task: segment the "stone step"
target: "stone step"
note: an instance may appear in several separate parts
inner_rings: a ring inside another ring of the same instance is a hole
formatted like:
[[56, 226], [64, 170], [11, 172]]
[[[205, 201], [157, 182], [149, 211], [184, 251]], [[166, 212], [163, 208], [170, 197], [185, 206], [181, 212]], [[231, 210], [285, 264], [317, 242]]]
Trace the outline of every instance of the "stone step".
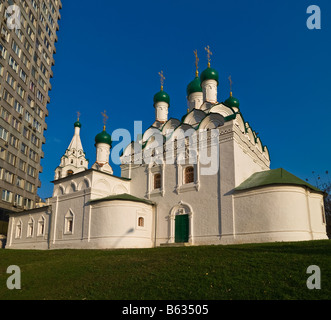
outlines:
[[161, 242], [160, 247], [180, 247], [191, 246], [191, 244], [189, 243], [162, 243]]

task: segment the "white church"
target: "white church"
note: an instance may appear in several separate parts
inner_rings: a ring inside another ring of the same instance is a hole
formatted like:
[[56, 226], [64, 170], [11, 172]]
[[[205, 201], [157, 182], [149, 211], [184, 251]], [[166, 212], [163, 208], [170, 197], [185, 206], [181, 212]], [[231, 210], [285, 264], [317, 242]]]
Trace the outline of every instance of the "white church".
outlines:
[[[225, 102], [218, 102], [219, 75], [210, 65], [210, 52], [208, 47], [208, 67], [199, 75], [196, 62], [196, 76], [187, 88], [188, 110], [180, 120], [168, 117], [170, 97], [163, 89], [163, 74], [161, 74], [161, 91], [154, 95], [155, 121], [138, 140], [131, 143], [125, 148], [121, 157], [121, 177], [115, 176], [109, 162], [112, 140], [105, 127], [95, 138], [96, 161], [89, 169], [80, 138], [81, 122], [74, 123], [74, 137], [56, 169], [53, 194], [46, 206], [10, 215], [6, 249], [61, 249], [65, 248], [84, 249], [147, 248], [162, 246], [207, 245], [327, 239], [323, 195], [321, 191], [283, 169], [270, 170], [269, 152], [241, 113], [239, 101], [231, 95]], [[203, 158], [212, 153], [217, 170], [211, 174]]]

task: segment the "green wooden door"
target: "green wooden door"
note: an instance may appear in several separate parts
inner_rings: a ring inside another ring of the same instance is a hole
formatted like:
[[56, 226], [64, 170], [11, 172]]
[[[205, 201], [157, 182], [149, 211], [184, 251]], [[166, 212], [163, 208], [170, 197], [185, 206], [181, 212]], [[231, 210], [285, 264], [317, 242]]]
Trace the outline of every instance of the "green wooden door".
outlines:
[[187, 214], [185, 215], [177, 215], [175, 219], [175, 242], [178, 243], [188, 242], [189, 234], [189, 219]]

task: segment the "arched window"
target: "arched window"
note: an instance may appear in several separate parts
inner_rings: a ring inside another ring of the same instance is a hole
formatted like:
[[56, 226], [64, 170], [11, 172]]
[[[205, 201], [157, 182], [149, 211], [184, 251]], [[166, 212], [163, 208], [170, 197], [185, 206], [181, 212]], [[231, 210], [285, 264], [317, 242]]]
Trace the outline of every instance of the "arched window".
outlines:
[[154, 189], [158, 189], [161, 188], [161, 175], [160, 173], [156, 173], [155, 175], [154, 173]]
[[66, 221], [67, 225], [66, 223], [66, 232], [71, 233], [72, 233], [73, 229], [73, 218], [71, 217], [69, 218], [67, 218]]
[[67, 234], [73, 234], [74, 218], [74, 216], [70, 209], [65, 216], [65, 224], [64, 233]]
[[54, 188], [54, 196], [60, 196], [64, 194], [64, 188], [61, 186]]
[[67, 172], [67, 176], [70, 176], [74, 174], [73, 170], [68, 170]]
[[139, 217], [138, 220], [138, 226], [140, 227], [144, 227], [144, 218], [143, 217]]
[[34, 221], [31, 217], [28, 222], [27, 237], [31, 237], [33, 236], [34, 226]]
[[44, 235], [45, 231], [45, 219], [46, 218], [42, 217], [38, 220], [38, 235], [40, 236]]
[[185, 181], [184, 179], [185, 183], [186, 184], [194, 182], [194, 170], [193, 166], [188, 166], [190, 167], [186, 167], [184, 173]]
[[16, 231], [15, 238], [21, 238], [22, 234], [22, 221], [19, 221], [16, 226]]

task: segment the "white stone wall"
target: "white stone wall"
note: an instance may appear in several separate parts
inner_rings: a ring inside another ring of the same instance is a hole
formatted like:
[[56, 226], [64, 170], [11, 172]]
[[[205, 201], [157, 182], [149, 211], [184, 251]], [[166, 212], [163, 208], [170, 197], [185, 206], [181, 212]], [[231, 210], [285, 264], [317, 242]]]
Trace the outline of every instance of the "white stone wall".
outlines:
[[216, 103], [217, 101], [217, 93], [218, 95], [217, 86], [217, 81], [211, 79], [209, 80], [205, 80], [201, 85], [203, 92], [203, 99], [204, 103], [206, 101], [212, 103]]
[[[52, 247], [90, 247], [86, 239], [89, 239], [89, 231], [91, 227], [91, 219], [92, 205], [88, 202], [93, 199], [97, 199], [116, 194], [130, 193], [130, 185], [129, 181], [101, 172], [90, 170], [88, 174], [75, 176], [70, 179], [69, 177], [59, 182], [57, 182], [54, 189], [62, 188], [67, 192], [59, 197], [54, 197], [52, 200], [54, 227], [51, 241]], [[67, 214], [72, 214], [74, 218], [74, 229], [72, 233], [65, 232], [65, 219]], [[73, 185], [77, 185], [77, 188], [72, 188]]]
[[66, 194], [72, 194], [72, 193], [90, 188], [91, 195], [91, 199], [95, 199], [103, 197], [110, 195], [117, 194], [130, 193], [130, 180], [122, 179], [103, 172], [99, 172], [95, 170], [90, 170], [83, 173], [65, 178], [58, 181], [54, 181], [54, 185], [53, 196], [60, 196]]
[[[85, 245], [81, 242], [87, 237], [88, 219], [89, 206], [88, 202], [90, 198], [90, 189], [87, 189], [78, 191], [62, 195], [62, 196], [52, 198], [52, 216], [50, 238], [50, 249], [61, 248], [72, 248], [80, 244], [84, 249]], [[71, 232], [69, 232], [66, 223], [66, 218], [72, 215], [73, 223], [73, 227]]]
[[[90, 219], [90, 227], [88, 239], [89, 247], [106, 248], [149, 248], [154, 246], [154, 232], [153, 207], [150, 205], [138, 202], [128, 201], [116, 201], [104, 201], [93, 204], [92, 207]], [[143, 226], [138, 226], [139, 218], [143, 218]]]
[[155, 103], [155, 116], [156, 120], [161, 122], [163, 123], [167, 121], [168, 119], [168, 110], [169, 106], [168, 103], [164, 102], [160, 101], [162, 102], [159, 102]]
[[321, 207], [321, 202], [323, 198], [322, 194], [307, 192], [304, 187], [296, 186], [271, 186], [252, 190], [239, 192], [233, 196], [235, 213], [234, 218], [235, 242], [256, 242], [279, 241], [298, 241], [320, 239], [327, 239], [325, 229], [325, 224], [322, 220], [323, 215]]
[[103, 164], [109, 162], [110, 150], [110, 145], [109, 145], [105, 143], [98, 143], [96, 146], [96, 162]]
[[200, 109], [201, 106], [203, 102], [203, 93], [201, 92], [195, 92], [191, 94], [190, 95], [188, 98], [188, 107], [189, 111], [192, 111], [194, 109]]
[[91, 199], [96, 199], [110, 195], [127, 193], [130, 194], [130, 180], [123, 179], [107, 174], [97, 171], [92, 171], [91, 181], [92, 181]]
[[310, 192], [310, 190], [306, 190], [307, 197], [308, 199], [310, 219], [309, 221], [312, 232], [312, 235], [313, 239], [329, 239], [326, 235], [326, 228], [324, 202], [322, 196], [319, 194], [314, 192]]
[[[51, 211], [50, 207], [44, 207], [40, 208], [21, 213], [15, 213], [15, 215], [11, 216], [9, 222], [7, 238], [6, 249], [34, 249], [43, 250], [48, 249], [48, 239], [50, 231], [50, 223]], [[39, 224], [43, 221], [44, 223], [44, 228], [42, 231]], [[20, 224], [21, 230], [20, 234], [18, 230]], [[33, 229], [32, 233], [30, 228], [31, 224]]]
[[[243, 134], [242, 140], [238, 138], [240, 131], [233, 120], [219, 127], [219, 170], [212, 175], [201, 175], [201, 170], [204, 166], [199, 163], [195, 164], [195, 182], [187, 185], [183, 181], [184, 170], [188, 163], [188, 158], [186, 164], [164, 164], [152, 166], [133, 164], [129, 166], [122, 166], [126, 175], [131, 177], [131, 194], [141, 198], [145, 197], [157, 203], [156, 213], [157, 220], [156, 227], [157, 232], [156, 241], [157, 245], [174, 242], [174, 220], [177, 210], [183, 208], [188, 211], [190, 229], [189, 242], [193, 244], [207, 244], [234, 243], [234, 214], [233, 189], [254, 173], [263, 170], [269, 170], [268, 161], [263, 158], [263, 152], [258, 151], [255, 145], [250, 144], [248, 138]], [[161, 189], [153, 190], [153, 177], [154, 173], [161, 173], [162, 178]], [[209, 127], [213, 120], [211, 115], [210, 120], [206, 118], [203, 122], [205, 126]]]
[[[92, 199], [97, 199], [115, 194], [130, 193], [130, 185], [129, 181], [104, 173], [92, 170], [61, 179], [54, 182], [54, 189], [53, 196], [50, 200], [51, 207], [47, 207], [33, 210], [14, 215], [10, 218], [9, 231], [9, 240], [6, 247], [16, 249], [45, 249], [68, 248], [87, 248], [91, 247], [88, 241], [91, 224], [91, 217], [92, 207], [88, 201]], [[45, 217], [45, 231], [44, 235], [37, 234], [38, 221], [42, 215]], [[71, 233], [66, 230], [66, 218], [71, 215], [73, 218], [73, 229]], [[34, 220], [34, 231], [31, 237], [28, 234], [28, 225], [31, 218]], [[22, 222], [22, 233], [20, 237], [16, 236], [17, 223]], [[97, 247], [97, 243], [92, 244]], [[122, 208], [125, 213], [125, 208]]]

